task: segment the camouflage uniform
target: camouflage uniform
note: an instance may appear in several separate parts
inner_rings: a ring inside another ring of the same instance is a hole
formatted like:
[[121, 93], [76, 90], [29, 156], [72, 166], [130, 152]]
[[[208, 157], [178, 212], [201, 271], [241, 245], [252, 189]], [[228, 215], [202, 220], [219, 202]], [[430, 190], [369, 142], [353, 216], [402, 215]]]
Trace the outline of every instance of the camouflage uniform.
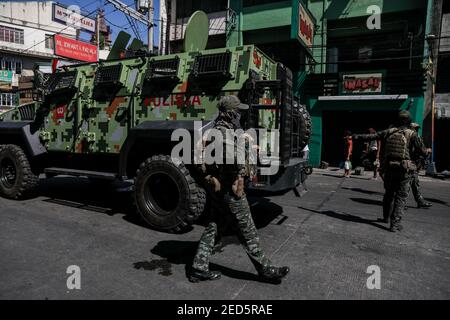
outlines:
[[[416, 169], [413, 173], [411, 179], [411, 189], [415, 200], [419, 208], [424, 207], [426, 208], [431, 207], [431, 203], [426, 202], [420, 191], [419, 172], [425, 165], [425, 156], [416, 153], [411, 156], [416, 165]], [[413, 129], [420, 128], [419, 124], [413, 123], [412, 126]], [[418, 137], [422, 146], [421, 149], [426, 149], [422, 139]]]
[[[259, 271], [271, 265], [270, 261], [265, 255], [261, 248], [257, 230], [251, 215], [250, 208], [245, 193], [241, 196], [238, 196], [233, 189], [233, 183], [240, 177], [246, 175], [247, 168], [243, 165], [235, 165], [228, 164], [224, 165], [216, 165], [207, 171], [211, 173], [219, 179], [221, 187], [220, 191], [208, 190], [212, 198], [211, 220], [207, 226], [200, 240], [196, 255], [193, 262], [193, 268], [198, 270], [205, 271], [209, 271], [209, 260], [218, 236], [223, 233], [230, 223], [237, 224], [238, 230], [238, 236], [256, 270]], [[215, 123], [214, 128], [221, 131], [224, 138], [224, 151], [226, 151], [226, 145], [233, 142], [226, 140], [226, 129], [233, 129], [233, 125], [223, 120], [220, 120]], [[226, 154], [226, 157], [235, 155]], [[235, 153], [240, 152], [235, 149]]]
[[[371, 134], [355, 135], [354, 138], [367, 141], [376, 140], [381, 140], [385, 148], [382, 163], [382, 171], [384, 174], [384, 183], [385, 193], [383, 199], [383, 218], [387, 221], [389, 217], [391, 221], [391, 231], [401, 230], [401, 222], [410, 188], [411, 177], [416, 169], [414, 163], [411, 159], [410, 155], [419, 154], [426, 156], [426, 152], [420, 139], [415, 131], [410, 129], [407, 125], [396, 128], [392, 128]], [[402, 137], [397, 133], [401, 133], [406, 139], [406, 150], [399, 150], [403, 148], [401, 142], [396, 140], [386, 143], [386, 141], [394, 136]], [[404, 155], [395, 157], [396, 154], [401, 154], [403, 151]]]

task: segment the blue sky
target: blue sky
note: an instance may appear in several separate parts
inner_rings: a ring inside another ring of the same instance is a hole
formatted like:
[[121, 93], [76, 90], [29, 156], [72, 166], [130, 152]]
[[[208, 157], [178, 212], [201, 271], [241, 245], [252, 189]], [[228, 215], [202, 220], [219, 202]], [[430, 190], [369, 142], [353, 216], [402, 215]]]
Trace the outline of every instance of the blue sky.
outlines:
[[[82, 10], [82, 12], [91, 13], [99, 7], [103, 7], [105, 11], [105, 16], [107, 20], [107, 24], [112, 28], [112, 40], [114, 41], [118, 33], [122, 30], [129, 33], [133, 37], [135, 37], [134, 33], [129, 24], [128, 21], [123, 13], [115, 9], [114, 5], [108, 4], [104, 4], [107, 2], [103, 0], [60, 0], [54, 1], [66, 5], [78, 5]], [[154, 17], [156, 25], [154, 29], [154, 44], [157, 45], [159, 29], [159, 8], [159, 0], [154, 0], [154, 5], [155, 11]], [[137, 21], [140, 36], [145, 44], [147, 37], [147, 27]], [[135, 0], [119, 0], [135, 9]], [[83, 35], [82, 39], [88, 39], [89, 35]], [[95, 13], [91, 16], [94, 17]]]

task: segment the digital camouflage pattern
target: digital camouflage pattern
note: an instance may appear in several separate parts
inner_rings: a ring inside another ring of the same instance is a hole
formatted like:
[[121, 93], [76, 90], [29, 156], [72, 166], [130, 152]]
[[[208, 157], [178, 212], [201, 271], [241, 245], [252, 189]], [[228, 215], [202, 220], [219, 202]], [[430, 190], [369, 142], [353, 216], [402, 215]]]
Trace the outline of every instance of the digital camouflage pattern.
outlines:
[[[193, 268], [198, 270], [205, 271], [209, 271], [209, 260], [216, 242], [216, 239], [232, 225], [237, 225], [239, 240], [244, 247], [247, 254], [257, 270], [259, 271], [266, 267], [270, 266], [270, 261], [261, 249], [256, 227], [252, 218], [250, 208], [245, 193], [241, 190], [233, 188], [241, 178], [248, 175], [247, 166], [239, 164], [228, 164], [224, 165], [213, 165], [207, 173], [216, 177], [220, 181], [221, 189], [217, 192], [211, 188], [208, 190], [211, 196], [212, 202], [210, 221], [205, 230], [200, 240], [196, 255], [193, 262]], [[246, 152], [246, 150], [241, 150], [226, 137], [226, 129], [237, 128], [220, 116], [215, 122], [214, 129], [220, 130], [224, 138], [224, 158], [230, 157], [234, 160], [239, 152]], [[234, 150], [233, 154], [226, 153], [228, 143], [232, 144], [233, 148], [227, 150]]]
[[[366, 141], [381, 140], [386, 148], [386, 141], [391, 138], [389, 147], [391, 151], [386, 154], [386, 149], [383, 157], [381, 170], [384, 176], [384, 182], [385, 194], [383, 198], [383, 215], [384, 219], [390, 218], [392, 231], [399, 230], [407, 199], [410, 189], [411, 176], [417, 169], [410, 156], [414, 154], [419, 154], [426, 157], [426, 151], [421, 140], [415, 131], [404, 127], [392, 128], [371, 134], [366, 134], [354, 135], [354, 139]], [[392, 135], [398, 135], [392, 139]], [[404, 139], [401, 137], [405, 134]]]
[[[110, 154], [119, 154], [127, 137], [129, 130], [146, 121], [169, 121], [173, 120], [188, 121], [196, 120], [205, 121], [214, 119], [217, 114], [216, 104], [223, 95], [236, 95], [243, 88], [251, 73], [256, 74], [260, 79], [277, 80], [277, 64], [252, 45], [246, 45], [231, 48], [206, 50], [199, 52], [187, 52], [163, 56], [147, 57], [135, 57], [67, 67], [64, 72], [77, 71], [75, 81], [76, 93], [69, 97], [61, 97], [66, 101], [51, 104], [40, 131], [40, 137], [47, 150], [71, 153]], [[231, 76], [221, 87], [219, 92], [210, 93], [200, 92], [188, 86], [196, 55], [224, 53], [224, 49], [232, 53], [229, 69]], [[179, 65], [176, 76], [180, 79], [179, 83], [167, 90], [145, 88], [144, 80], [151, 61], [159, 61], [179, 58]], [[121, 87], [111, 98], [104, 101], [94, 98], [94, 83], [96, 74], [100, 67], [115, 66], [121, 64], [119, 80]], [[259, 127], [269, 129], [275, 128], [275, 112], [271, 110], [261, 110]], [[0, 121], [23, 121], [17, 108], [0, 115]], [[272, 104], [272, 99], [267, 92], [260, 100], [260, 104]], [[42, 104], [36, 103], [35, 108], [39, 108]]]
[[384, 177], [384, 183], [385, 193], [383, 199], [383, 215], [385, 219], [390, 218], [391, 224], [391, 228], [398, 228], [404, 213], [404, 210], [410, 189], [410, 185], [411, 173], [404, 171], [402, 168], [388, 167], [385, 172]]
[[411, 190], [415, 200], [417, 204], [423, 203], [425, 200], [421, 193], [420, 189], [419, 174], [417, 169], [411, 176]]
[[237, 224], [238, 230], [238, 236], [241, 243], [244, 247], [248, 256], [258, 271], [263, 268], [271, 265], [270, 261], [265, 255], [261, 248], [259, 239], [256, 227], [252, 218], [246, 195], [238, 200], [234, 194], [229, 188], [229, 190], [217, 196], [213, 201], [213, 206], [211, 214], [211, 220], [208, 224], [200, 240], [196, 254], [193, 263], [193, 268], [198, 270], [205, 271], [209, 271], [209, 261], [213, 251], [216, 240], [224, 230], [232, 224]]

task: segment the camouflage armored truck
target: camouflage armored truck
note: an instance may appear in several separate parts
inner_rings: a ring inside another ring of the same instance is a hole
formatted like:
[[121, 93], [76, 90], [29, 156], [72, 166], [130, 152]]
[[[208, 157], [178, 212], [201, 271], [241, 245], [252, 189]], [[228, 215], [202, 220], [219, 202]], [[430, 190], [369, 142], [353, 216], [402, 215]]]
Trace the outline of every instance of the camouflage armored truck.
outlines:
[[278, 144], [281, 167], [275, 175], [258, 177], [250, 182], [249, 188], [268, 191], [292, 190], [306, 179], [305, 171], [306, 163], [301, 157], [310, 135], [309, 117], [305, 109], [294, 102], [291, 71], [280, 63], [275, 62], [253, 45], [204, 50], [205, 43], [190, 51], [162, 56], [135, 55], [102, 61], [68, 66], [54, 73], [46, 83], [44, 100], [21, 106], [0, 115], [0, 195], [15, 199], [25, 197], [37, 186], [40, 174], [44, 173], [49, 177], [57, 175], [86, 176], [93, 179], [134, 180], [134, 194], [137, 210], [150, 226], [163, 230], [180, 231], [201, 215], [205, 207], [206, 193], [201, 185], [202, 181], [194, 165], [174, 162], [170, 155], [175, 142], [171, 140], [171, 133], [178, 128], [184, 128], [192, 132], [194, 119], [208, 124], [217, 114], [217, 102], [224, 95], [234, 94], [250, 106], [244, 126], [250, 128], [278, 129], [280, 133]]

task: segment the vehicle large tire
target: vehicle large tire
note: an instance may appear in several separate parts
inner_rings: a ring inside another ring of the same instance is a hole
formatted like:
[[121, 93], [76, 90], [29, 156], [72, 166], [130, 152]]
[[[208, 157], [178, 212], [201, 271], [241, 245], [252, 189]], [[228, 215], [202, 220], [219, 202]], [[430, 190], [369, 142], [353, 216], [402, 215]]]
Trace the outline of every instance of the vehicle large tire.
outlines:
[[300, 125], [299, 131], [300, 141], [299, 148], [302, 149], [307, 145], [308, 145], [311, 137], [312, 131], [312, 124], [310, 115], [307, 110], [305, 105], [299, 105], [298, 109], [299, 108], [300, 119], [299, 127]]
[[29, 160], [23, 150], [18, 145], [2, 145], [0, 148], [0, 195], [13, 199], [20, 199], [27, 196], [37, 187], [39, 180], [38, 176], [33, 173]]
[[135, 200], [138, 211], [144, 220], [151, 226], [157, 229], [174, 232], [180, 232], [184, 230], [196, 220], [200, 217], [204, 210], [206, 202], [206, 191], [196, 183], [183, 163], [175, 164], [169, 155], [158, 155], [150, 158], [141, 164], [137, 172], [135, 180]]

